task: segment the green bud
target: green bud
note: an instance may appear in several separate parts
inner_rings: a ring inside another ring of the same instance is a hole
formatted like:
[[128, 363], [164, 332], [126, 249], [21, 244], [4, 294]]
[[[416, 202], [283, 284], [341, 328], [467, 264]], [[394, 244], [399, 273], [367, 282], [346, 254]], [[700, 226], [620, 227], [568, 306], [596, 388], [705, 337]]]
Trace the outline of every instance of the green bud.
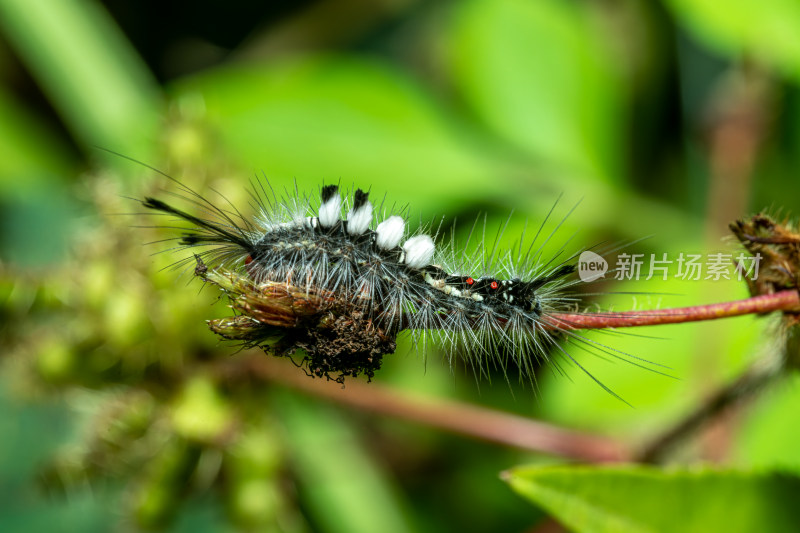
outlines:
[[64, 340], [52, 340], [44, 345], [40, 350], [36, 362], [36, 369], [43, 380], [50, 383], [62, 383], [69, 380], [74, 374], [76, 362], [75, 354], [71, 347]]
[[212, 380], [206, 376], [196, 376], [187, 382], [172, 406], [171, 419], [175, 432], [187, 439], [203, 442], [215, 443], [224, 438], [230, 431], [235, 421], [233, 412], [224, 397], [220, 394]]
[[263, 526], [274, 522], [282, 506], [281, 496], [274, 482], [267, 479], [251, 479], [234, 486], [231, 495], [231, 506], [230, 511], [234, 520], [242, 525], [251, 527], [256, 526]]

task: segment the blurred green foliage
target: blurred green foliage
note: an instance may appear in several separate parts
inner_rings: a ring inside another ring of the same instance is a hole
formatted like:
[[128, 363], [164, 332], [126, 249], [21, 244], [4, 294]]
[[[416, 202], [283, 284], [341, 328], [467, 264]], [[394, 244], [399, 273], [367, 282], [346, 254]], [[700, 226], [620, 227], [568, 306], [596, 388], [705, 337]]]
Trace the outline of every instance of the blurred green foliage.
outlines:
[[[800, 19], [796, 2], [637, 1], [485, 0], [380, 3], [328, 0], [271, 5], [243, 0], [176, 6], [153, 2], [0, 0], [0, 328], [4, 357], [0, 522], [14, 530], [111, 530], [135, 527], [181, 530], [350, 531], [506, 531], [533, 526], [549, 512], [580, 531], [595, 531], [597, 522], [565, 519], [563, 502], [580, 506], [607, 496], [619, 520], [648, 516], [655, 531], [670, 519], [674, 482], [658, 472], [630, 494], [617, 492], [603, 471], [557, 476], [533, 469], [542, 511], [528, 506], [495, 476], [518, 462], [549, 464], [555, 459], [467, 441], [406, 423], [365, 417], [244, 376], [218, 371], [241, 356], [207, 332], [203, 320], [228, 313], [223, 303], [169, 266], [178, 260], [167, 244], [141, 245], [171, 237], [131, 199], [176, 187], [150, 169], [96, 148], [113, 150], [164, 171], [199, 192], [218, 191], [237, 206], [248, 206], [248, 176], [263, 174], [275, 188], [314, 191], [324, 179], [365, 187], [408, 209], [412, 220], [457, 222], [455, 237], [463, 240], [477, 212], [485, 213], [492, 232], [514, 211], [503, 244], [511, 246], [526, 222], [536, 228], [559, 196], [558, 220], [580, 201], [549, 248], [571, 238], [573, 249], [600, 242], [633, 242], [633, 252], [701, 253], [733, 249], [719, 239], [730, 219], [763, 208], [800, 213], [796, 168], [800, 162]], [[457, 398], [639, 442], [673, 422], [759, 357], [769, 357], [779, 333], [762, 318], [743, 318], [638, 331], [636, 336], [594, 331], [590, 337], [621, 351], [669, 366], [679, 381], [571, 349], [578, 362], [638, 408], [631, 410], [563, 361], [570, 380], [545, 366], [535, 392], [501, 378], [482, 383], [430, 352], [426, 364], [405, 343], [375, 380], [430, 395]], [[750, 502], [765, 531], [781, 525], [760, 486], [771, 478], [748, 473], [752, 467], [800, 473], [800, 452], [785, 428], [798, 427], [797, 380], [787, 378], [728, 424], [722, 438], [681, 449], [680, 460], [716, 459], [730, 470], [692, 478], [698, 507], [708, 498], [709, 513], [696, 519], [716, 522], [713, 483], [744, 483], [739, 497]], [[674, 280], [607, 284], [603, 290], [637, 293], [602, 296], [600, 306], [618, 309], [697, 304], [746, 297], [746, 286], [735, 281], [684, 282]], [[552, 491], [566, 479], [586, 501]], [[49, 497], [32, 487], [36, 471]]]
[[798, 515], [793, 508], [794, 497], [800, 489], [800, 480], [793, 476], [761, 473], [749, 475], [733, 472], [696, 468], [688, 471], [679, 469], [665, 470], [626, 465], [605, 468], [577, 466], [559, 467], [516, 468], [504, 474], [516, 491], [552, 512], [567, 526], [579, 531], [605, 531], [621, 533], [650, 532], [704, 532], [711, 531], [746, 532], [761, 530], [790, 532], [796, 529]]

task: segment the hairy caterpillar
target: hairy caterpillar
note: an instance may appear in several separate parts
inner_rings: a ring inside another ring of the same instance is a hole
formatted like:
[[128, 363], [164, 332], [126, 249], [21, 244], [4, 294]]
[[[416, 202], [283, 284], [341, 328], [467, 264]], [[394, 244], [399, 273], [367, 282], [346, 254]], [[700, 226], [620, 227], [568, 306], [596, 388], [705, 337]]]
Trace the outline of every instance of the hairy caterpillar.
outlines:
[[[381, 357], [394, 351], [396, 334], [406, 329], [423, 348], [431, 339], [444, 347], [453, 363], [459, 355], [480, 374], [493, 364], [504, 371], [514, 363], [523, 378], [530, 378], [536, 363], [547, 357], [548, 350], [555, 349], [583, 370], [582, 366], [559, 344], [563, 338], [584, 342], [587, 346], [610, 354], [614, 350], [562, 328], [550, 317], [559, 312], [574, 311], [576, 300], [565, 290], [578, 281], [568, 279], [575, 269], [574, 258], [542, 260], [542, 246], [534, 247], [544, 228], [544, 222], [529, 247], [500, 253], [495, 245], [489, 253], [482, 236], [476, 250], [469, 253], [435, 245], [434, 237], [421, 230], [408, 236], [406, 219], [394, 212], [377, 217], [368, 192], [358, 189], [343, 198], [337, 185], [322, 186], [318, 203], [296, 192], [280, 200], [261, 185], [253, 195], [259, 214], [251, 220], [234, 208], [224, 209], [184, 186], [184, 192], [205, 214], [200, 217], [149, 196], [141, 203], [147, 208], [174, 216], [192, 224], [179, 239], [179, 248], [208, 247], [195, 255], [197, 262], [196, 274], [218, 285], [229, 295], [238, 314], [229, 320], [211, 321], [212, 330], [223, 336], [286, 355], [303, 348], [308, 371], [318, 376], [372, 374], [380, 367]], [[275, 319], [276, 302], [288, 301]], [[611, 391], [589, 374], [604, 390]], [[291, 308], [287, 322], [284, 310]]]

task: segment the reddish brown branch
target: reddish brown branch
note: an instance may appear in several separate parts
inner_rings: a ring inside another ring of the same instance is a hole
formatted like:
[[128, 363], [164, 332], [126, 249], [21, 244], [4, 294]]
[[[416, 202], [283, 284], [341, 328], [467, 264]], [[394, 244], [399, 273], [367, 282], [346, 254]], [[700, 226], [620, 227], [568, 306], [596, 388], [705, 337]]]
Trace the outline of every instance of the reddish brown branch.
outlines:
[[685, 417], [644, 446], [634, 457], [634, 461], [655, 464], [661, 463], [670, 452], [689, 437], [695, 434], [706, 425], [737, 404], [751, 398], [769, 384], [782, 375], [780, 367], [766, 367], [762, 364], [749, 369], [732, 383], [717, 390]]
[[614, 313], [580, 314], [559, 314], [549, 317], [552, 326], [562, 329], [589, 329], [612, 328], [669, 324], [699, 321], [776, 311], [788, 311], [797, 312], [800, 308], [800, 296], [796, 290], [787, 290], [772, 294], [762, 295], [741, 300], [699, 306], [642, 311], [630, 311]]
[[[363, 410], [393, 416], [479, 439], [519, 448], [557, 455], [583, 461], [598, 462], [630, 460], [632, 454], [622, 443], [610, 438], [576, 431], [484, 408], [442, 399], [424, 398], [381, 387], [350, 381], [345, 389], [334, 383], [310, 379], [286, 363], [269, 357], [255, 356], [231, 365], [229, 371], [242, 372], [319, 397]], [[800, 298], [794, 289], [771, 294], [716, 304], [681, 308], [597, 314], [560, 314], [549, 317], [551, 326], [566, 329], [581, 329], [627, 327], [688, 322], [776, 311], [796, 312], [800, 307]], [[684, 427], [673, 432], [685, 436]], [[669, 435], [668, 441], [678, 440], [679, 436]], [[655, 449], [663, 447], [656, 444]]]
[[518, 416], [481, 407], [439, 398], [417, 396], [374, 384], [368, 385], [352, 380], [347, 382], [346, 389], [334, 382], [310, 379], [286, 362], [260, 355], [244, 359], [247, 372], [262, 379], [338, 403], [366, 411], [379, 413], [423, 424], [473, 438], [528, 450], [552, 454], [581, 461], [594, 462], [620, 461], [630, 457], [631, 453], [622, 443], [607, 437], [572, 430]]

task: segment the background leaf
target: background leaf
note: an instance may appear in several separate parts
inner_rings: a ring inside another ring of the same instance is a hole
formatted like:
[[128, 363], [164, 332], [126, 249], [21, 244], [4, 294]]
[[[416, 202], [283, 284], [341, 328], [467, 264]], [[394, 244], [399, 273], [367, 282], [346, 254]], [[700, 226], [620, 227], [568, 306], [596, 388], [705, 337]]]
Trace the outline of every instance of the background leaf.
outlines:
[[367, 185], [377, 178], [393, 184], [393, 202], [414, 199], [415, 209], [423, 211], [432, 207], [430, 201], [458, 204], [460, 197], [491, 193], [491, 187], [502, 190], [520, 177], [519, 170], [507, 164], [479, 144], [421, 87], [405, 74], [379, 62], [351, 57], [322, 56], [305, 58], [265, 68], [257, 65], [213, 70], [181, 82], [175, 87], [177, 99], [201, 98], [210, 121], [220, 132], [228, 148], [242, 160], [265, 172], [269, 179], [282, 183], [296, 179], [301, 190], [315, 189], [321, 180], [351, 182]]
[[735, 57], [741, 54], [750, 55], [779, 69], [793, 77], [795, 82], [800, 81], [800, 35], [797, 22], [800, 18], [800, 4], [794, 0], [764, 0], [756, 3], [746, 0], [734, 0], [726, 2], [724, 10], [719, 8], [719, 3], [709, 0], [671, 0], [666, 3], [693, 34], [712, 48]]
[[454, 16], [450, 54], [455, 83], [466, 101], [479, 119], [489, 128], [534, 158], [557, 167], [567, 173], [582, 173], [603, 181], [618, 181], [622, 173], [622, 125], [624, 120], [623, 89], [612, 67], [615, 59], [603, 44], [599, 27], [592, 24], [586, 12], [571, 3], [548, 0], [533, 2], [521, 0], [471, 0], [461, 4]]
[[752, 473], [703, 469], [679, 469], [663, 470], [638, 466], [593, 467], [583, 466], [562, 467], [518, 467], [507, 472], [504, 477], [516, 492], [547, 510], [562, 523], [579, 532], [639, 533], [652, 532], [706, 533], [711, 531], [742, 532], [760, 531], [781, 532], [795, 531], [800, 519], [800, 511], [796, 504], [796, 496], [800, 490], [800, 478], [784, 474]]
[[159, 91], [146, 67], [104, 10], [94, 2], [68, 0], [53, 2], [27, 2], [23, 0], [0, 0], [0, 26], [37, 78], [69, 128], [85, 147], [98, 145], [144, 156], [154, 137], [158, 119]]

